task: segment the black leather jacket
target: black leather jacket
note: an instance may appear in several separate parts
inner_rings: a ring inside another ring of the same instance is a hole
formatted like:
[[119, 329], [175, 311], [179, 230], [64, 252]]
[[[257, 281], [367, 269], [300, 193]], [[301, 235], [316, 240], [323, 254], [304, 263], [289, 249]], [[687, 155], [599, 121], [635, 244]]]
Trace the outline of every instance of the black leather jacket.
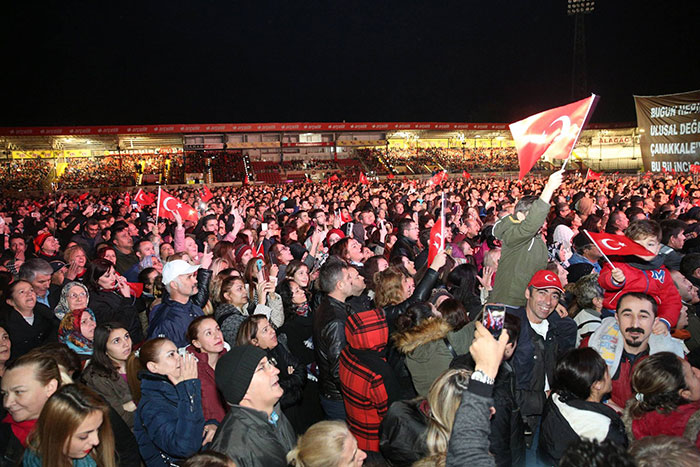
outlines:
[[392, 259], [398, 256], [406, 256], [410, 261], [415, 261], [416, 257], [420, 252], [420, 250], [416, 242], [407, 238], [403, 236], [399, 236], [396, 241], [392, 248], [390, 256]]
[[351, 307], [345, 303], [326, 295], [322, 300], [318, 308], [314, 313], [313, 332], [313, 339], [317, 365], [319, 370], [319, 391], [322, 397], [337, 400], [342, 400], [339, 375], [339, 359], [341, 351], [346, 346], [345, 329], [345, 320], [352, 312]]
[[384, 307], [390, 332], [391, 334], [396, 330], [395, 323], [398, 316], [402, 314], [414, 303], [426, 301], [429, 299], [433, 289], [436, 284], [438, 277], [438, 272], [433, 269], [429, 268], [420, 282], [415, 287], [413, 294], [409, 298], [402, 302], [394, 305], [388, 305]]

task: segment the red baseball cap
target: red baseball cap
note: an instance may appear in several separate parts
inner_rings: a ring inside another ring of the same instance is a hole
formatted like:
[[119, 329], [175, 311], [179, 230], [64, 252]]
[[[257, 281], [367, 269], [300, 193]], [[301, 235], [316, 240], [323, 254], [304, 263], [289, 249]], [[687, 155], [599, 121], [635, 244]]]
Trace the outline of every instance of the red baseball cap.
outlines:
[[527, 286], [529, 287], [531, 286], [537, 289], [541, 289], [554, 288], [563, 293], [564, 293], [562, 285], [560, 280], [557, 274], [548, 270], [540, 270], [535, 273]]

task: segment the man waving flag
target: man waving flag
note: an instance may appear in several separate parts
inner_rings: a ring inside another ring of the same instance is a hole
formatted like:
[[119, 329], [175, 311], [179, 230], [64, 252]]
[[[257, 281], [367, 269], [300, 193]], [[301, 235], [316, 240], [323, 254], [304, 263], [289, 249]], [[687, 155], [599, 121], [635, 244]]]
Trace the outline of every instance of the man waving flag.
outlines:
[[588, 120], [598, 97], [594, 94], [588, 98], [560, 107], [539, 113], [509, 125], [518, 153], [520, 169], [519, 178], [522, 179], [532, 168], [540, 158], [544, 157], [568, 160], [581, 131]]

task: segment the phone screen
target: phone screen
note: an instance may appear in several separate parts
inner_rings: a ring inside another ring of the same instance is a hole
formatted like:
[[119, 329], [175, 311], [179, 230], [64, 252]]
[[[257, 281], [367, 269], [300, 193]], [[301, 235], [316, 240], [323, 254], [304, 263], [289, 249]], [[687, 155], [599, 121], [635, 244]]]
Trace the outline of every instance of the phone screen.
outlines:
[[261, 231], [267, 231], [268, 229], [268, 224], [266, 223], [262, 223], [261, 226]]
[[269, 280], [269, 275], [267, 270], [265, 269], [264, 264], [262, 259], [257, 259], [256, 262], [257, 269], [260, 274], [261, 272], [262, 278], [265, 282]]
[[487, 304], [484, 309], [482, 323], [485, 328], [489, 330], [496, 340], [499, 338], [504, 325], [506, 309], [505, 305], [491, 304]]

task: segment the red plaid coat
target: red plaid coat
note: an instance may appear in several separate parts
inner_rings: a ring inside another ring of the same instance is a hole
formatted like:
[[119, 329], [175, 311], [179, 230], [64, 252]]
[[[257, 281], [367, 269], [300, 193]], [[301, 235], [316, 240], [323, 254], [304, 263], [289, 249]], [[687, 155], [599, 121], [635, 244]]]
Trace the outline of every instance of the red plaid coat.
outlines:
[[388, 410], [388, 398], [382, 377], [372, 371], [361, 363], [358, 358], [349, 351], [348, 347], [360, 350], [368, 350], [383, 351], [387, 344], [389, 332], [384, 311], [380, 308], [349, 315], [345, 327], [345, 332], [348, 346], [341, 352], [339, 364], [339, 372], [344, 403], [348, 422], [351, 432], [355, 435], [360, 449], [368, 451], [379, 452], [379, 427]]

